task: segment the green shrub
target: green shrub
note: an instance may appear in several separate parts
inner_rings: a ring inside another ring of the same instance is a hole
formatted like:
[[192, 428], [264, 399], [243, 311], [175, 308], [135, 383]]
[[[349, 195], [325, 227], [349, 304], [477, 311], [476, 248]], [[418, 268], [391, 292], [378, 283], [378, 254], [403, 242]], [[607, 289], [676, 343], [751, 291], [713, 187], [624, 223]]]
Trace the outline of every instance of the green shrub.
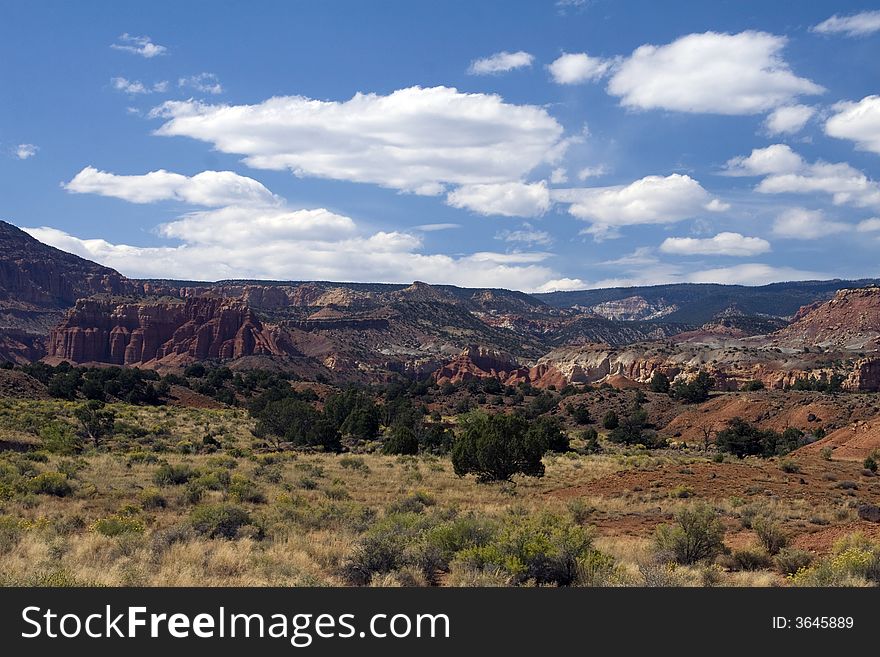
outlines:
[[42, 494], [60, 497], [64, 497], [72, 493], [72, 488], [67, 478], [64, 474], [57, 472], [44, 472], [30, 479], [27, 486], [30, 491], [37, 494]]
[[832, 553], [811, 567], [798, 570], [790, 579], [794, 586], [854, 586], [880, 583], [880, 545], [869, 540], [857, 532], [841, 539], [833, 546]]
[[370, 472], [370, 469], [362, 457], [346, 456], [340, 458], [339, 463], [342, 468], [362, 472], [366, 474]]
[[594, 454], [602, 452], [602, 448], [599, 442], [599, 434], [595, 428], [590, 427], [580, 432], [579, 437], [583, 443], [582, 452], [586, 454]]
[[766, 569], [771, 565], [771, 558], [766, 552], [760, 549], [749, 549], [747, 548], [734, 551], [731, 557], [731, 561], [734, 569], [741, 571], [754, 571]]
[[223, 503], [198, 506], [190, 513], [190, 525], [197, 534], [211, 538], [223, 538], [230, 539], [235, 538], [240, 528], [251, 523], [250, 516], [246, 510], [236, 505]]
[[878, 464], [873, 454], [866, 457], [863, 463], [863, 467], [871, 472], [876, 473], [878, 469]]
[[389, 572], [408, 565], [412, 557], [407, 551], [408, 546], [421, 536], [430, 525], [430, 520], [423, 515], [411, 513], [397, 513], [388, 515], [371, 526], [359, 540], [342, 567], [342, 576], [352, 585], [367, 585], [375, 575]]
[[670, 387], [669, 392], [670, 396], [686, 403], [701, 403], [708, 400], [710, 392], [715, 383], [714, 379], [709, 376], [706, 372], [700, 371], [694, 378], [687, 380], [680, 378]]
[[52, 453], [64, 455], [72, 455], [78, 453], [82, 448], [82, 441], [76, 434], [72, 427], [63, 422], [57, 421], [52, 421], [40, 429], [39, 434], [42, 441], [42, 448]]
[[455, 561], [464, 567], [479, 571], [500, 570], [507, 574], [510, 582], [514, 584], [532, 583], [565, 586], [573, 584], [577, 578], [579, 561], [592, 551], [592, 535], [584, 528], [574, 524], [566, 518], [549, 513], [525, 516], [513, 514], [507, 517], [496, 535], [485, 545], [462, 550], [456, 557]]
[[331, 500], [351, 500], [351, 495], [341, 483], [335, 483], [324, 490], [324, 494]]
[[403, 424], [399, 424], [392, 427], [389, 435], [386, 437], [382, 446], [382, 453], [390, 455], [410, 455], [417, 454], [419, 450], [419, 443], [418, 438], [414, 430], [410, 427]]
[[261, 504], [266, 502], [265, 496], [256, 484], [248, 479], [240, 475], [234, 475], [231, 480], [228, 490], [229, 498], [236, 502]]
[[619, 419], [617, 413], [613, 411], [608, 411], [603, 417], [602, 426], [607, 430], [613, 430], [617, 428], [619, 424]]
[[515, 474], [537, 477], [544, 476], [542, 457], [546, 446], [539, 436], [528, 431], [527, 421], [520, 416], [504, 414], [489, 415], [480, 411], [463, 416], [460, 421], [461, 433], [456, 439], [452, 451], [452, 461], [455, 474], [459, 476], [475, 474], [479, 482], [498, 481], [510, 481]]
[[805, 444], [804, 434], [800, 430], [790, 427], [781, 434], [772, 430], [762, 430], [740, 418], [732, 418], [725, 429], [717, 433], [716, 440], [716, 446], [720, 451], [734, 454], [741, 458], [747, 456], [757, 456], [768, 457], [786, 454]]
[[767, 517], [762, 516], [755, 518], [752, 522], [752, 527], [756, 532], [761, 543], [766, 550], [771, 555], [775, 555], [783, 548], [787, 546], [789, 537], [780, 524]]
[[649, 385], [649, 389], [653, 392], [665, 394], [669, 392], [670, 388], [670, 382], [667, 375], [659, 371], [655, 371], [652, 376]]
[[655, 535], [656, 548], [661, 555], [666, 556], [681, 564], [690, 564], [712, 559], [723, 550], [724, 526], [714, 510], [706, 504], [697, 504], [677, 512], [675, 525], [663, 525], [658, 528]]
[[160, 486], [175, 485], [181, 485], [186, 483], [197, 476], [197, 472], [189, 465], [185, 464], [175, 465], [166, 462], [161, 464], [154, 474], [153, 479], [154, 483]]
[[790, 460], [785, 459], [781, 461], [779, 465], [780, 469], [784, 472], [790, 474], [796, 474], [801, 472], [800, 466], [796, 463]]
[[436, 500], [428, 493], [424, 491], [418, 491], [406, 496], [400, 500], [392, 503], [388, 507], [388, 513], [422, 513], [426, 508], [436, 504]]
[[20, 522], [15, 518], [8, 516], [0, 516], [0, 555], [6, 554], [13, 550], [20, 540], [23, 533]]
[[775, 566], [779, 572], [785, 575], [793, 575], [809, 567], [813, 560], [813, 555], [807, 551], [794, 548], [782, 548], [774, 559]]
[[831, 461], [833, 452], [832, 448], [829, 446], [824, 446], [820, 451], [820, 455], [823, 460], [827, 461]]
[[143, 522], [138, 518], [120, 514], [116, 514], [108, 517], [102, 518], [94, 522], [90, 527], [91, 531], [110, 537], [131, 533], [142, 533], [145, 528]]
[[146, 510], [161, 509], [167, 507], [167, 501], [158, 489], [146, 489], [140, 493], [140, 499], [142, 508]]

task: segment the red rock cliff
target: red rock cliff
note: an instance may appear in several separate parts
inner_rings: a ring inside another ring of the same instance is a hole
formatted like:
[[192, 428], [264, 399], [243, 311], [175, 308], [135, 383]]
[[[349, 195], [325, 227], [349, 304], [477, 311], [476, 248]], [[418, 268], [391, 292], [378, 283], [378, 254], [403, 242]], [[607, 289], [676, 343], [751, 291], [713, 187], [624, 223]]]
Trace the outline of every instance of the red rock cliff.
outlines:
[[48, 356], [77, 363], [101, 362], [125, 365], [156, 363], [176, 364], [212, 358], [227, 359], [259, 354], [280, 356], [291, 351], [277, 332], [264, 326], [247, 305], [239, 301], [205, 297], [197, 297], [178, 302], [115, 303], [111, 301], [84, 299], [77, 302], [60, 325], [50, 331], [48, 346]]

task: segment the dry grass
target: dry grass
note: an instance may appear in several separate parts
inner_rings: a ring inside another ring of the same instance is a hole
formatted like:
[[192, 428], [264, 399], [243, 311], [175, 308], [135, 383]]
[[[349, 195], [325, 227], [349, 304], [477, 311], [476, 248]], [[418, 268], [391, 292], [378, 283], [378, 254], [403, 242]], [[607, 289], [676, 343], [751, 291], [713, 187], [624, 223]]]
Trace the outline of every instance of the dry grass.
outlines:
[[[671, 567], [656, 563], [651, 538], [655, 525], [671, 521], [677, 511], [693, 502], [688, 497], [653, 488], [565, 498], [556, 492], [582, 487], [620, 471], [646, 471], [663, 466], [684, 467], [706, 459], [695, 452], [624, 450], [594, 455], [547, 455], [544, 478], [517, 478], [514, 484], [480, 484], [454, 475], [449, 458], [314, 454], [259, 455], [252, 452], [251, 422], [243, 411], [114, 405], [122, 430], [103, 451], [72, 457], [50, 455], [47, 461], [33, 464], [41, 471], [70, 471], [74, 494], [62, 498], [23, 492], [0, 500], [0, 514], [16, 523], [15, 537], [0, 545], [0, 583], [13, 584], [192, 586], [292, 586], [345, 584], [344, 567], [367, 528], [416, 491], [431, 501], [429, 513], [500, 519], [515, 509], [526, 518], [547, 510], [578, 524], [596, 527], [595, 547], [613, 558], [618, 566], [610, 585], [736, 586], [771, 586], [785, 581], [774, 572], [729, 572], [704, 566]], [[57, 401], [0, 400], [0, 440], [36, 445], [40, 426], [49, 421], [73, 422], [73, 404]], [[820, 506], [800, 500], [763, 499], [760, 508], [794, 530], [853, 521], [853, 509], [836, 500]], [[251, 522], [232, 540], [194, 535], [189, 517], [196, 504], [237, 503], [251, 514]], [[191, 498], [185, 485], [159, 485], [154, 481], [159, 459], [175, 466], [188, 466], [201, 475], [244, 480], [259, 494], [254, 499], [236, 499], [231, 485], [205, 486], [200, 500]], [[468, 570], [455, 566], [439, 579], [444, 586], [503, 586], [507, 580], [502, 572]], [[424, 573], [411, 565], [374, 575], [370, 585], [402, 586], [427, 584]], [[722, 498], [711, 501], [730, 529], [740, 531], [747, 501]], [[108, 536], [95, 531], [95, 521], [116, 516], [136, 518], [144, 529]], [[201, 450], [207, 435], [223, 445], [216, 453], [184, 453]]]

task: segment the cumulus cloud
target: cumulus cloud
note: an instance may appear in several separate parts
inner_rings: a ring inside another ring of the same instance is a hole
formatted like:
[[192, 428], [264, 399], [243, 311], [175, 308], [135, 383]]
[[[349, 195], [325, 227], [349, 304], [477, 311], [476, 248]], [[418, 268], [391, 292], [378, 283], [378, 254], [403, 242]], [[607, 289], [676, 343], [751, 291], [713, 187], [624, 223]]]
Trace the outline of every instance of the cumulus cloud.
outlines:
[[223, 93], [223, 88], [216, 74], [204, 72], [193, 76], [179, 78], [178, 83], [178, 87], [185, 88], [191, 88], [203, 93], [215, 94], [214, 95]]
[[849, 224], [828, 220], [820, 210], [809, 210], [802, 208], [790, 208], [777, 217], [773, 225], [773, 233], [789, 239], [812, 240], [848, 231], [852, 228]]
[[479, 59], [472, 61], [468, 69], [468, 73], [472, 75], [489, 75], [502, 73], [521, 68], [530, 67], [534, 61], [534, 56], [528, 52], [522, 51], [512, 52], [503, 51], [494, 54], [488, 57]]
[[792, 173], [801, 169], [804, 164], [803, 159], [786, 144], [774, 144], [764, 148], [753, 149], [749, 156], [738, 156], [727, 161], [723, 174], [733, 176], [760, 176], [774, 174]]
[[229, 171], [205, 171], [191, 177], [161, 169], [140, 175], [118, 175], [87, 166], [63, 187], [68, 191], [75, 193], [86, 193], [118, 198], [135, 203], [150, 203], [166, 200], [176, 200], [192, 204], [213, 207], [232, 205], [252, 206], [257, 205], [275, 206], [280, 204], [280, 200], [258, 181]]
[[494, 215], [528, 217], [541, 216], [551, 207], [550, 194], [546, 182], [526, 183], [517, 182], [464, 185], [449, 193], [446, 201], [452, 207], [468, 209], [483, 215]]
[[36, 155], [39, 147], [33, 144], [25, 143], [16, 146], [13, 150], [15, 156], [20, 160], [26, 160]]
[[880, 185], [875, 181], [868, 178], [865, 174], [846, 163], [830, 163], [819, 161], [812, 164], [805, 164], [794, 172], [769, 175], [762, 180], [756, 188], [757, 192], [770, 194], [791, 193], [803, 194], [820, 193], [831, 194], [834, 205], [852, 205], [858, 207], [880, 208]]
[[635, 109], [663, 109], [683, 112], [734, 115], [758, 114], [789, 103], [798, 96], [823, 93], [824, 88], [809, 80], [795, 75], [781, 54], [787, 38], [762, 32], [746, 31], [736, 34], [717, 33], [689, 34], [667, 45], [642, 45], [616, 67], [608, 85], [609, 94], [620, 97], [623, 106]]
[[151, 86], [146, 85], [140, 81], [134, 80], [129, 80], [123, 77], [115, 77], [111, 79], [111, 84], [115, 90], [132, 95], [136, 95], [156, 93], [163, 93], [168, 90], [168, 81], [162, 81], [155, 83]]
[[823, 34], [841, 34], [851, 37], [858, 37], [870, 35], [880, 30], [880, 10], [871, 10], [845, 16], [834, 15], [810, 29], [815, 32]]
[[586, 282], [578, 278], [562, 278], [550, 280], [537, 288], [533, 292], [542, 293], [561, 291], [571, 291], [587, 289], [589, 286]]
[[[175, 201], [195, 206], [193, 210], [157, 227], [156, 234], [175, 245], [146, 247], [113, 243], [99, 239], [84, 239], [50, 227], [28, 228], [28, 232], [41, 241], [110, 266], [129, 276], [212, 280], [238, 278], [304, 280], [345, 280], [407, 282], [414, 280], [463, 285], [501, 286], [531, 291], [560, 276], [544, 263], [551, 255], [540, 252], [497, 253], [481, 252], [458, 256], [422, 253], [422, 237], [403, 231], [366, 232], [351, 218], [323, 208], [293, 208], [257, 181], [231, 172], [207, 171], [191, 176], [160, 170], [141, 175], [122, 176], [87, 167], [64, 186], [70, 192], [99, 194], [138, 203]], [[450, 228], [455, 224], [429, 224], [417, 228], [426, 231]]]
[[770, 242], [756, 237], [747, 237], [735, 232], [722, 232], [710, 238], [671, 237], [666, 239], [659, 248], [664, 253], [680, 255], [717, 255], [743, 257], [752, 256], [768, 252], [771, 248]]
[[727, 206], [711, 196], [697, 181], [687, 175], [673, 174], [667, 177], [657, 176], [648, 176], [627, 185], [620, 186], [555, 190], [550, 193], [556, 201], [570, 203], [569, 213], [577, 218], [588, 221], [593, 225], [585, 231], [599, 238], [616, 236], [617, 228], [632, 225], [673, 223], [696, 216], [706, 211], [724, 211]]
[[830, 136], [855, 142], [858, 148], [864, 150], [880, 154], [880, 95], [868, 96], [857, 102], [844, 102], [834, 105], [834, 114], [826, 121], [825, 132]]
[[185, 136], [207, 142], [222, 152], [245, 155], [245, 163], [255, 168], [279, 170], [288, 169], [299, 177], [316, 177], [375, 184], [403, 191], [435, 195], [444, 192], [447, 186], [518, 182], [536, 166], [557, 161], [570, 143], [562, 138], [563, 128], [543, 107], [505, 103], [500, 96], [478, 93], [462, 93], [453, 88], [441, 87], [428, 88], [410, 87], [384, 95], [359, 93], [347, 101], [321, 101], [298, 96], [275, 97], [254, 105], [213, 105], [191, 101], [169, 101], [154, 110], [153, 115], [167, 120], [155, 133], [165, 136]]
[[769, 114], [763, 123], [766, 131], [769, 135], [794, 134], [802, 130], [808, 121], [815, 115], [816, 111], [814, 107], [796, 104], [779, 107]]
[[149, 59], [166, 53], [167, 47], [153, 43], [149, 36], [136, 36], [125, 33], [118, 38], [116, 43], [110, 44], [112, 49], [133, 53]]
[[548, 246], [553, 243], [553, 238], [548, 232], [537, 229], [530, 224], [525, 223], [519, 230], [506, 230], [500, 231], [495, 235], [495, 239], [511, 242]]
[[554, 82], [558, 84], [570, 85], [599, 80], [607, 74], [612, 64], [609, 60], [589, 56], [585, 53], [565, 53], [549, 65], [548, 69]]

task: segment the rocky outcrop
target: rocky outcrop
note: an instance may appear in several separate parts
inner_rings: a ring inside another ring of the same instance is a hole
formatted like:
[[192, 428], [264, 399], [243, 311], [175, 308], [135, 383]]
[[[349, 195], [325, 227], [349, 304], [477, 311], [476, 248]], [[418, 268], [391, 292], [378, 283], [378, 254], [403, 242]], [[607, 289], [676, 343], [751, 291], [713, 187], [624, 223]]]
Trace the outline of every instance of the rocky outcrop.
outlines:
[[773, 337], [778, 344], [788, 346], [802, 346], [851, 350], [877, 349], [880, 345], [880, 286], [840, 290], [830, 301], [823, 304], [808, 306], [800, 310], [794, 323], [776, 332]]
[[137, 294], [138, 286], [114, 270], [43, 244], [13, 225], [0, 221], [0, 301], [28, 304], [38, 307], [65, 308], [71, 306], [77, 299], [99, 293], [117, 294]]
[[231, 359], [254, 355], [284, 355], [292, 353], [292, 348], [286, 344], [281, 333], [264, 326], [247, 305], [239, 301], [207, 297], [198, 297], [181, 301], [159, 301], [131, 303], [94, 299], [79, 300], [61, 324], [50, 332], [47, 349], [49, 358], [77, 363], [98, 362], [121, 365], [176, 364], [208, 359]]

